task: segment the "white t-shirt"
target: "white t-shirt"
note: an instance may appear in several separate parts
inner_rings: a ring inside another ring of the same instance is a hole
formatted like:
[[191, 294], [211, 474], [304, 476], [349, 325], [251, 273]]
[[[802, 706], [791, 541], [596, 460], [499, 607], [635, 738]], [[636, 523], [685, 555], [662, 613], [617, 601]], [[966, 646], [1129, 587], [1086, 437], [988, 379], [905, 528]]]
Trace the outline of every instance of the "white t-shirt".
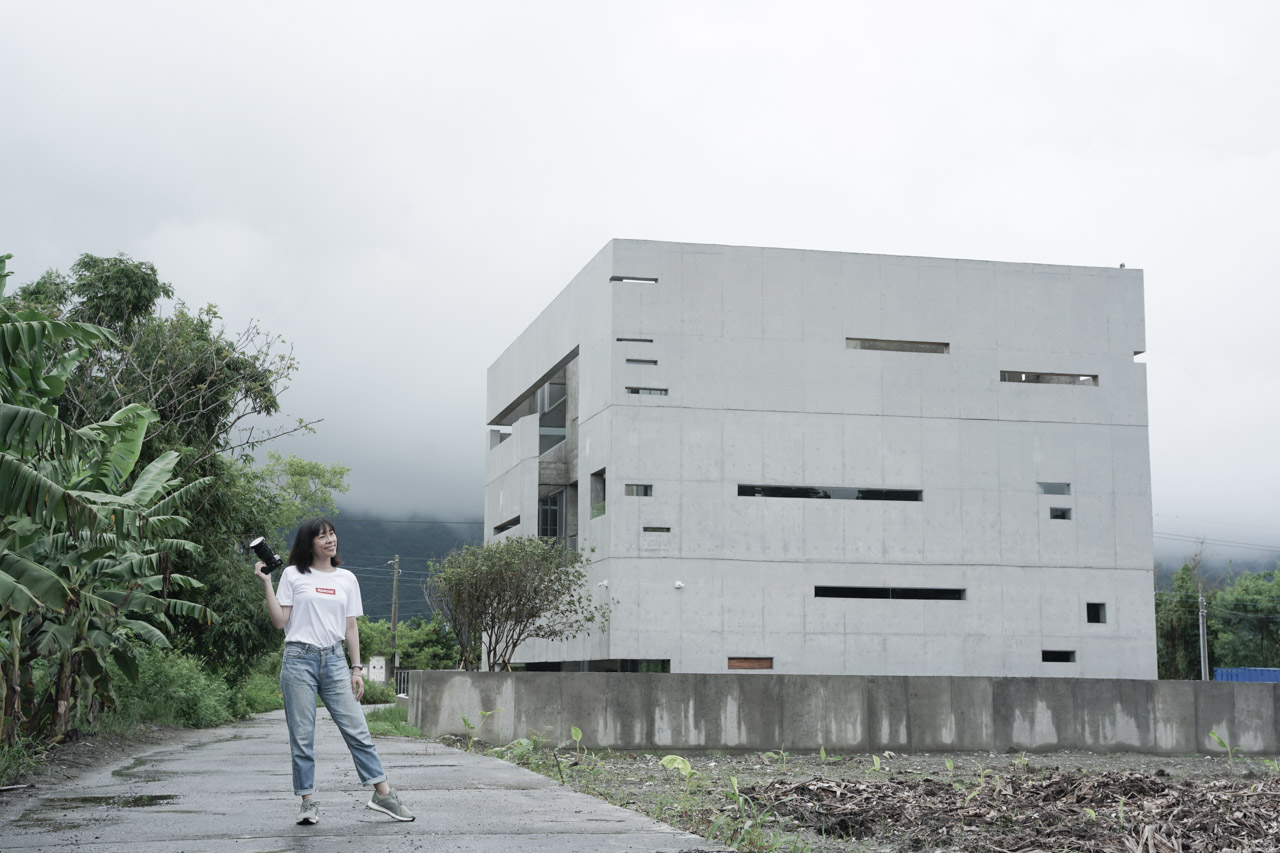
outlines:
[[292, 607], [285, 629], [287, 642], [300, 642], [324, 648], [345, 639], [347, 617], [363, 615], [362, 602], [358, 581], [350, 571], [340, 568], [328, 573], [314, 570], [304, 574], [291, 564], [283, 571], [276, 593], [279, 605]]

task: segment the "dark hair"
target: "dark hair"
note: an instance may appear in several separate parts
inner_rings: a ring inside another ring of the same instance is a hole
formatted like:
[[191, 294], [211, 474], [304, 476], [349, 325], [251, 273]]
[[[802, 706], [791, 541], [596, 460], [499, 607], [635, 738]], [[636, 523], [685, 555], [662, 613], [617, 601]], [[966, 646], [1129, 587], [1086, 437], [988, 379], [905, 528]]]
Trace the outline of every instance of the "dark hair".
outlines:
[[[314, 538], [329, 531], [336, 533], [336, 529], [332, 522], [324, 518], [314, 518], [302, 523], [298, 529], [289, 556], [289, 563], [294, 566], [302, 573], [309, 573], [314, 556], [313, 551], [313, 544]], [[333, 566], [340, 566], [342, 562], [339, 556], [335, 554], [331, 561]]]

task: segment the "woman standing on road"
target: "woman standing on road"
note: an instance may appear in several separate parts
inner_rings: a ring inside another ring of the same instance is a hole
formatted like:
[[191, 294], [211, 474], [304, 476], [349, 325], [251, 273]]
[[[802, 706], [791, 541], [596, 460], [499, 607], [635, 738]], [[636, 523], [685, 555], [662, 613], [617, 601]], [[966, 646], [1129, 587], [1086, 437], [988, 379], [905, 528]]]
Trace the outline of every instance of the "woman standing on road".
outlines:
[[[303, 798], [297, 824], [311, 825], [318, 822], [319, 809], [314, 797], [314, 743], [317, 695], [321, 698], [345, 740], [363, 785], [374, 785], [374, 794], [366, 806], [401, 821], [415, 820], [389, 785], [358, 700], [364, 695], [357, 619], [363, 612], [358, 580], [350, 571], [340, 568], [335, 527], [327, 519], [317, 518], [303, 523], [299, 528], [277, 590], [273, 591], [269, 572], [261, 561], [255, 564], [255, 574], [263, 581], [266, 603], [272, 623], [286, 632], [280, 679], [289, 733], [294, 792]], [[348, 671], [342, 644], [344, 637], [352, 665]]]

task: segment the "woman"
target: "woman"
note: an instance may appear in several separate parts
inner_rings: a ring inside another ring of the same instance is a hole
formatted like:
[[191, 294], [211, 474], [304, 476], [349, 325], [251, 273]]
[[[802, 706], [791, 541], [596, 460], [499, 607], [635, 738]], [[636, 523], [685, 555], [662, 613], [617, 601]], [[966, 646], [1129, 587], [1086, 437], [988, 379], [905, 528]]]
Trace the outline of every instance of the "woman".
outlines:
[[[273, 624], [286, 632], [280, 680], [289, 732], [294, 792], [303, 798], [296, 823], [306, 825], [318, 823], [319, 808], [314, 798], [314, 742], [317, 694], [321, 698], [345, 740], [363, 785], [374, 785], [374, 793], [367, 806], [401, 821], [415, 820], [389, 785], [358, 701], [364, 692], [357, 620], [363, 611], [358, 581], [350, 571], [340, 568], [335, 527], [327, 519], [315, 518], [300, 525], [277, 590], [273, 591], [270, 577], [263, 562], [255, 563], [255, 573], [263, 582], [267, 607]], [[352, 666], [347, 669], [342, 643], [344, 637]]]

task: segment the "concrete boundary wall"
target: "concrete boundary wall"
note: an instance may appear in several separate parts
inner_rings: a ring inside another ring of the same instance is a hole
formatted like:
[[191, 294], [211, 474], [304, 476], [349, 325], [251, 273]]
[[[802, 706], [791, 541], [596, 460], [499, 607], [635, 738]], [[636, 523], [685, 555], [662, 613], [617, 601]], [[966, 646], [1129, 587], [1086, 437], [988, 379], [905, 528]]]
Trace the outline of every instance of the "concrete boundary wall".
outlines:
[[[1280, 740], [1276, 704], [1280, 685], [1259, 683], [1023, 678], [716, 674], [505, 673], [418, 671], [409, 674], [409, 721], [429, 734], [467, 734], [462, 716], [478, 727], [475, 736], [491, 743], [505, 743], [535, 733], [557, 743], [569, 740], [572, 725], [581, 728], [585, 746], [625, 749], [758, 749], [880, 751], [1044, 751], [1078, 749], [1176, 754], [1224, 752], [1209, 733], [1213, 731], [1246, 754], [1275, 754]], [[478, 712], [500, 710], [486, 719]]]

